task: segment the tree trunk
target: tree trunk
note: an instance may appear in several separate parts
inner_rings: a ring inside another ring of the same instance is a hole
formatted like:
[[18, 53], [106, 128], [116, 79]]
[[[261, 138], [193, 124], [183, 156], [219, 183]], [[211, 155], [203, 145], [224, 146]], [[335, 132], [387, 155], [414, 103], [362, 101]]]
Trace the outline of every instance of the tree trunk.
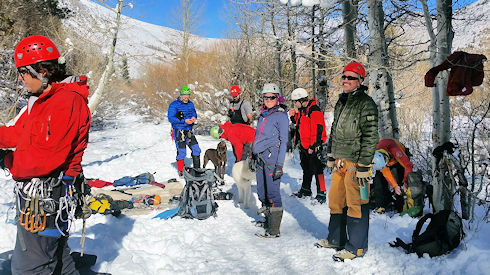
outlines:
[[114, 59], [115, 49], [117, 41], [117, 37], [120, 26], [120, 19], [123, 6], [124, 0], [118, 0], [118, 3], [116, 7], [116, 25], [113, 31], [113, 38], [109, 53], [107, 60], [107, 64], [103, 73], [99, 81], [96, 89], [90, 98], [88, 105], [92, 114], [94, 112], [101, 101], [108, 81], [114, 69]]
[[324, 40], [324, 30], [325, 14], [324, 10], [320, 7], [320, 18], [318, 34], [318, 39], [317, 41], [319, 54], [317, 55], [318, 57], [317, 76], [313, 80], [314, 83], [318, 83], [317, 87], [318, 87], [317, 95], [318, 105], [322, 111], [326, 110], [328, 99], [328, 88], [326, 74], [326, 57], [327, 53], [326, 46]]
[[389, 70], [389, 57], [387, 52], [387, 48], [384, 31], [384, 16], [382, 0], [373, 0], [368, 2], [368, 22], [370, 37], [370, 45], [369, 62], [371, 65], [370, 79], [373, 86], [373, 98], [378, 106], [379, 112], [379, 133], [380, 139], [387, 138], [398, 138], [399, 134], [398, 124], [396, 116], [396, 109], [394, 97], [394, 91], [392, 79]]
[[297, 68], [296, 47], [296, 36], [295, 34], [297, 23], [295, 18], [293, 23], [291, 23], [290, 12], [290, 8], [288, 5], [287, 10], [287, 11], [288, 34], [290, 43], [290, 53], [292, 76], [292, 86], [293, 90], [297, 88], [298, 87], [297, 78], [296, 80]]
[[[431, 67], [441, 64], [451, 52], [452, 44], [454, 33], [452, 29], [452, 4], [450, 0], [437, 0], [437, 31], [435, 34], [428, 8], [426, 0], [421, 0], [427, 27], [431, 40], [429, 48], [430, 52], [430, 63]], [[439, 73], [436, 79], [436, 87], [432, 88], [433, 94], [433, 126], [432, 139], [434, 148], [450, 140], [450, 119], [449, 100], [445, 93], [447, 85], [448, 73], [445, 71]], [[444, 165], [442, 162], [437, 164], [435, 158], [432, 159], [433, 194], [434, 212], [446, 209], [453, 209], [453, 199], [450, 191], [451, 187], [444, 183], [451, 181], [447, 177], [448, 175], [440, 171], [439, 166]]]
[[317, 97], [316, 80], [315, 82], [316, 74], [316, 64], [315, 59], [316, 61], [315, 46], [315, 21], [316, 5], [312, 5], [311, 20], [311, 35], [312, 39], [311, 44], [311, 50], [312, 54], [311, 58], [312, 76], [312, 95], [315, 99]]
[[356, 29], [358, 13], [358, 0], [344, 0], [342, 3], [342, 13], [343, 21], [344, 37], [346, 48], [346, 53], [349, 58], [356, 59], [357, 56], [356, 51], [355, 41]]

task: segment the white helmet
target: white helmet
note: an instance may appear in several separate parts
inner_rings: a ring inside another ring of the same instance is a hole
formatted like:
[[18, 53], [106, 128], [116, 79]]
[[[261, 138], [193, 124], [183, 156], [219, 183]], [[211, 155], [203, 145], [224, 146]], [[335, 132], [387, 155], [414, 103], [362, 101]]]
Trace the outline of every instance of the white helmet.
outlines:
[[302, 88], [296, 88], [296, 89], [292, 91], [291, 96], [291, 100], [293, 100], [293, 101], [308, 97], [308, 94], [306, 90]]
[[278, 85], [274, 83], [265, 83], [262, 92], [262, 94], [270, 93], [279, 94], [280, 96], [280, 91]]

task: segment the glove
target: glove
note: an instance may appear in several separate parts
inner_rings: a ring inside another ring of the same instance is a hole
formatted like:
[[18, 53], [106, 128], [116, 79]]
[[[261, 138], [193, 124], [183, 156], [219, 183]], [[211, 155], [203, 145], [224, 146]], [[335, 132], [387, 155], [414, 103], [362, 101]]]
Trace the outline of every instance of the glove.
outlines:
[[249, 162], [249, 167], [250, 171], [255, 172], [256, 170], [257, 162], [256, 158], [251, 158]]
[[176, 113], [176, 118], [180, 120], [183, 120], [184, 118], [184, 113], [181, 111], [180, 111]]
[[228, 109], [228, 116], [231, 118], [233, 116], [234, 112], [232, 109]]
[[283, 167], [280, 165], [276, 165], [273, 173], [272, 178], [273, 180], [277, 180], [281, 178], [283, 174]]
[[13, 151], [10, 150], [0, 149], [0, 168], [2, 169], [6, 169], [4, 161], [5, 156], [9, 153]]
[[371, 177], [371, 165], [367, 165], [367, 166], [360, 164], [359, 163], [356, 167], [357, 172], [356, 175], [358, 183], [361, 186], [365, 186], [367, 183], [368, 185], [369, 180]]
[[335, 157], [334, 159], [332, 153], [330, 153], [326, 155], [328, 156], [327, 163], [327, 167], [330, 172], [333, 171], [333, 170], [335, 166]]

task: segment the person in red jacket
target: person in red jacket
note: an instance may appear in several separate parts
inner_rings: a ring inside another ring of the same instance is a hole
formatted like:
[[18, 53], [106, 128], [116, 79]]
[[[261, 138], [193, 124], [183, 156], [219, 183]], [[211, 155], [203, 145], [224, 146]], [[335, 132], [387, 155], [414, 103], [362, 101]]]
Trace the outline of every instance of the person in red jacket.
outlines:
[[0, 148], [15, 148], [14, 151], [2, 150], [1, 168], [8, 168], [16, 181], [17, 207], [17, 239], [12, 258], [12, 274], [78, 274], [67, 243], [69, 227], [78, 204], [82, 199], [81, 190], [88, 191], [84, 184], [81, 161], [88, 142], [91, 114], [87, 104], [89, 90], [84, 77], [66, 76], [65, 64], [59, 64], [60, 54], [54, 43], [47, 37], [35, 34], [24, 39], [15, 47], [14, 59], [19, 75], [19, 80], [29, 92], [30, 96], [27, 106], [13, 126], [0, 126]]
[[212, 135], [216, 138], [221, 138], [227, 140], [231, 143], [233, 150], [234, 155], [236, 159], [235, 162], [243, 160], [250, 156], [252, 151], [252, 145], [254, 140], [255, 134], [255, 130], [253, 127], [243, 124], [238, 123], [234, 124], [228, 121], [216, 128], [215, 131], [211, 130]]
[[380, 171], [382, 173], [376, 173], [373, 181], [374, 185], [374, 195], [376, 206], [376, 212], [383, 213], [387, 207], [391, 204], [392, 200], [391, 192], [389, 191], [388, 184], [392, 187], [395, 193], [395, 198], [394, 205], [395, 211], [399, 213], [403, 211], [404, 199], [402, 191], [406, 192], [408, 187], [407, 184], [408, 176], [413, 170], [413, 164], [410, 160], [407, 154], [407, 150], [403, 144], [395, 139], [387, 138], [379, 141], [376, 150], [373, 169]]
[[312, 179], [314, 174], [316, 180], [317, 190], [316, 200], [320, 203], [326, 202], [326, 193], [325, 178], [323, 172], [325, 165], [319, 159], [319, 154], [321, 154], [322, 144], [327, 140], [325, 125], [325, 121], [323, 113], [317, 104], [317, 100], [313, 98], [309, 99], [307, 91], [302, 88], [296, 88], [290, 96], [299, 112], [295, 112], [293, 108], [290, 111], [291, 120], [295, 127], [293, 138], [294, 146], [299, 145], [300, 160], [303, 171], [303, 182], [300, 190], [292, 194], [300, 198], [312, 195], [311, 188]]

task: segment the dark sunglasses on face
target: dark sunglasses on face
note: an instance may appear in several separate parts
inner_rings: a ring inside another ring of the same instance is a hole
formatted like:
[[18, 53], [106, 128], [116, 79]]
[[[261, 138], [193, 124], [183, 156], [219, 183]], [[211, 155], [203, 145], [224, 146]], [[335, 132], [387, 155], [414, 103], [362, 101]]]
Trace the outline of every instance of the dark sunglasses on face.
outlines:
[[30, 72], [26, 69], [18, 69], [18, 73], [21, 75], [23, 75], [28, 73]]
[[347, 79], [350, 80], [359, 80], [359, 79], [358, 77], [350, 76], [342, 75], [341, 78], [343, 80]]
[[275, 96], [263, 96], [263, 100], [274, 100], [278, 97]]

